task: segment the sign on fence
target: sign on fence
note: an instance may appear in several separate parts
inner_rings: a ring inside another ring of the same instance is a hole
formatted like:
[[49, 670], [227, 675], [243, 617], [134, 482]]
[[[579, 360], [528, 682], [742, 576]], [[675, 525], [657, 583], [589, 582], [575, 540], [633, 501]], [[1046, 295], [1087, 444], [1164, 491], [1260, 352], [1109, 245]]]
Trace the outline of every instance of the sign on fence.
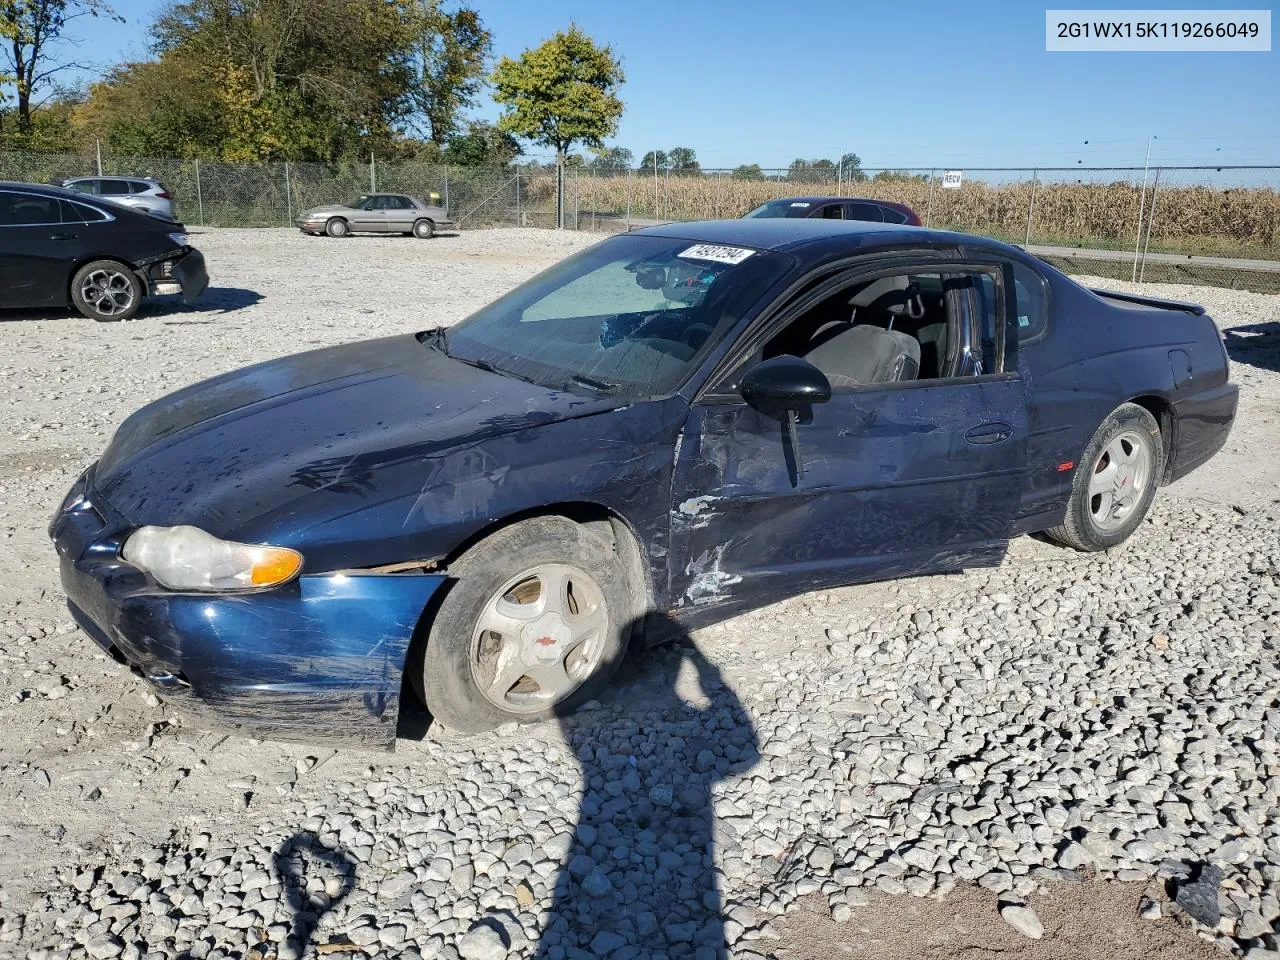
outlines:
[[945, 189], [959, 189], [962, 184], [962, 180], [963, 172], [959, 170], [952, 170], [943, 172], [942, 187]]

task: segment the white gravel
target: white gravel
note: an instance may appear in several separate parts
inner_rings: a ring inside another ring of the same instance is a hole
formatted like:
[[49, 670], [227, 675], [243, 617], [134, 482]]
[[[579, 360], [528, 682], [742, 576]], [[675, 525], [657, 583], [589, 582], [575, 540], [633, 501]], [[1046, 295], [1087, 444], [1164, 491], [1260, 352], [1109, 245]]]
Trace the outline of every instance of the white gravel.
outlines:
[[999, 569], [811, 594], [724, 623], [637, 659], [604, 701], [569, 721], [467, 740], [403, 740], [394, 756], [258, 741], [201, 730], [100, 654], [66, 617], [44, 525], [65, 489], [130, 410], [174, 388], [249, 362], [324, 344], [448, 323], [594, 237], [527, 230], [479, 231], [435, 240], [306, 238], [291, 231], [218, 231], [200, 235], [216, 288], [197, 309], [150, 310], [132, 324], [100, 325], [58, 314], [0, 320], [0, 844], [0, 955], [49, 957], [300, 957], [309, 941], [348, 955], [400, 957], [712, 957], [721, 932], [739, 957], [785, 952], [769, 920], [811, 894], [825, 895], [835, 921], [855, 919], [873, 889], [906, 896], [943, 896], [958, 883], [978, 883], [1007, 921], [1032, 938], [1041, 924], [1023, 898], [1089, 874], [1142, 884], [1162, 921], [1192, 923], [1168, 894], [1222, 870], [1217, 925], [1192, 927], [1236, 954], [1280, 949], [1280, 493], [1280, 298], [1199, 288], [1150, 288], [1155, 293], [1206, 302], [1232, 340], [1242, 411], [1229, 448], [1202, 471], [1160, 494], [1150, 519], [1121, 550], [1085, 556], [1024, 537]]

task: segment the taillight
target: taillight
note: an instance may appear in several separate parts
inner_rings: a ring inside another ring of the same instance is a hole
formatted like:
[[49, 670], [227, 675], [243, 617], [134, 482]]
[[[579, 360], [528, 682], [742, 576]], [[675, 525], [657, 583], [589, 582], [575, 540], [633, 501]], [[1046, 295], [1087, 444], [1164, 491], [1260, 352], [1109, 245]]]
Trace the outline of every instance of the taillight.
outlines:
[[160, 191], [155, 195], [159, 198], [168, 200], [172, 199], [171, 194], [166, 191]]

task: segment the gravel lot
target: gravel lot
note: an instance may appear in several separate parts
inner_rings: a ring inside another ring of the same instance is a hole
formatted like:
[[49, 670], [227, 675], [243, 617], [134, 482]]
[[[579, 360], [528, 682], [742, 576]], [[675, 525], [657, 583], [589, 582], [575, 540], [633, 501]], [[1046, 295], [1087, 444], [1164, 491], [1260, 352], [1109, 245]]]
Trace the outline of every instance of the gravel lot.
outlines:
[[1280, 297], [1165, 285], [1150, 292], [1206, 303], [1224, 330], [1242, 391], [1240, 415], [1229, 447], [1204, 469], [1161, 493], [1149, 522], [1120, 550], [1088, 557], [1024, 537], [998, 569], [811, 594], [733, 620], [634, 658], [604, 701], [567, 721], [461, 741], [411, 728], [393, 755], [253, 740], [202, 729], [169, 708], [78, 633], [65, 613], [44, 525], [67, 487], [129, 411], [180, 386], [238, 366], [302, 349], [451, 322], [594, 237], [527, 230], [479, 231], [435, 240], [306, 238], [290, 230], [203, 232], [214, 287], [197, 308], [152, 307], [133, 323], [100, 326], [62, 313], [0, 319], [0, 702], [0, 957], [297, 957], [302, 956], [711, 958], [722, 935], [738, 957], [1214, 957], [1280, 958], [1280, 597]]

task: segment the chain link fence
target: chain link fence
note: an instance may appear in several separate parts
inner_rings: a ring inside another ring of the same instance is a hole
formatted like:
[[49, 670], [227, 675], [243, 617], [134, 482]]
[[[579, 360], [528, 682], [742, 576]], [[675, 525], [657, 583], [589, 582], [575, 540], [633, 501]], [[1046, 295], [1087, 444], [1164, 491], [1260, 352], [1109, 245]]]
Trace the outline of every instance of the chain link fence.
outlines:
[[910, 205], [928, 226], [991, 236], [1022, 245], [1068, 272], [1129, 280], [1198, 283], [1280, 293], [1280, 167], [1244, 166], [1205, 167], [983, 168], [962, 170], [958, 187], [944, 186], [944, 168], [860, 169], [851, 177], [835, 167], [825, 170], [598, 171], [568, 167], [559, 197], [556, 170], [541, 166], [463, 167], [418, 162], [300, 163], [230, 163], [111, 155], [93, 150], [82, 154], [0, 153], [0, 179], [39, 183], [91, 175], [151, 177], [162, 181], [175, 198], [178, 215], [190, 226], [253, 227], [291, 225], [296, 214], [318, 204], [340, 202], [364, 192], [393, 191], [425, 197], [435, 193], [460, 227], [523, 226], [618, 231], [661, 222], [738, 217], [767, 200], [799, 195], [831, 195], [894, 201]]
[[176, 214], [190, 226], [259, 227], [292, 225], [295, 215], [313, 206], [344, 201], [367, 192], [401, 192], [425, 198], [435, 193], [461, 227], [529, 225], [551, 227], [555, 225], [555, 172], [515, 168], [465, 167], [416, 162], [387, 163], [371, 158], [366, 162], [333, 165], [318, 163], [230, 163], [164, 158], [87, 154], [42, 154], [0, 150], [0, 179], [43, 184], [83, 176], [145, 177], [160, 180], [174, 197]]
[[566, 222], [581, 229], [614, 230], [661, 222], [738, 217], [767, 200], [800, 195], [845, 196], [909, 204], [930, 227], [987, 235], [1023, 246], [1068, 272], [1128, 280], [1206, 284], [1280, 293], [1280, 167], [1241, 166], [1239, 167], [986, 168], [961, 170], [958, 187], [943, 187], [944, 168], [864, 169], [847, 178], [833, 166], [828, 177], [817, 171], [764, 170], [747, 176], [723, 169], [695, 173], [575, 170], [566, 185]]

